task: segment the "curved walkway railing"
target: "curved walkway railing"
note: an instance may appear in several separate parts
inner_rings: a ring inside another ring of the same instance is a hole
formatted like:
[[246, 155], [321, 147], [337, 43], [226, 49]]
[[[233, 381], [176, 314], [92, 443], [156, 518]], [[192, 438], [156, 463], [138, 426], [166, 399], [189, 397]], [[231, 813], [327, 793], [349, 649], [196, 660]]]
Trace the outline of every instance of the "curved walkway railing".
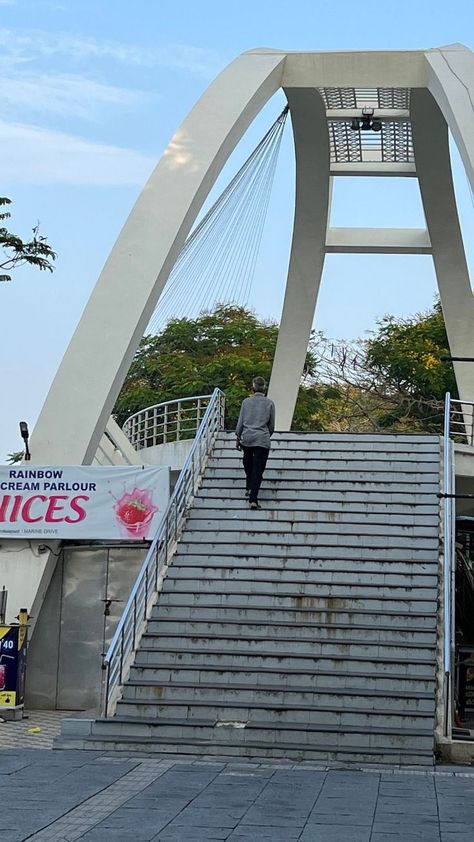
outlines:
[[122, 427], [124, 433], [136, 450], [172, 442], [191, 439], [195, 437], [197, 430], [211, 398], [211, 394], [163, 402], [143, 409], [129, 417]]
[[105, 671], [105, 689], [103, 703], [103, 714], [107, 717], [112, 710], [133, 659], [134, 654], [161, 586], [166, 566], [174, 550], [184, 525], [188, 510], [202, 478], [203, 472], [216, 437], [224, 425], [225, 396], [219, 389], [215, 389], [209, 401], [190, 452], [179, 477], [160, 526], [136, 580], [117, 628], [104, 659], [103, 667]]

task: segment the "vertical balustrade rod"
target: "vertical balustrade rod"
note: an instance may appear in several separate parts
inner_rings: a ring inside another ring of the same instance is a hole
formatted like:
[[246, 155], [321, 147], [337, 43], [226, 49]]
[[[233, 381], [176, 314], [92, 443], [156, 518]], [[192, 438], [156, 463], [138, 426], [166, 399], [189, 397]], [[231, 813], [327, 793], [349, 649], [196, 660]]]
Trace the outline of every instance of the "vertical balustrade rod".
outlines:
[[122, 630], [122, 632], [120, 642], [120, 657], [119, 680], [120, 685], [123, 681], [123, 667], [124, 645], [124, 630]]

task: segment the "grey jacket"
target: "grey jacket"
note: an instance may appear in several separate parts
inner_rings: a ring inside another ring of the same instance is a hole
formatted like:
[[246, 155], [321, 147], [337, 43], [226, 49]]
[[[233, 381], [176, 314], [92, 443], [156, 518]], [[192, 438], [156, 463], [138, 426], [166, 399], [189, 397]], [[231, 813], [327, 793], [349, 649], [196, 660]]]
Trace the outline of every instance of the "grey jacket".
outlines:
[[275, 407], [273, 401], [269, 399], [261, 393], [256, 392], [254, 395], [243, 400], [241, 407], [236, 429], [236, 434], [243, 446], [270, 448], [270, 438], [274, 431], [275, 415]]

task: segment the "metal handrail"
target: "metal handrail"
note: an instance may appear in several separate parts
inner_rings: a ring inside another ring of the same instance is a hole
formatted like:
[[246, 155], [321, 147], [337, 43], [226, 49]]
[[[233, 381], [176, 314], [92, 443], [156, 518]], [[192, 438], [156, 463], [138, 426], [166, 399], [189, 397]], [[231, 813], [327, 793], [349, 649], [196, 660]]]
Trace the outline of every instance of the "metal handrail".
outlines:
[[179, 539], [190, 504], [199, 486], [208, 457], [218, 433], [224, 426], [225, 395], [216, 388], [211, 396], [186, 462], [181, 472], [157, 533], [152, 543], [133, 587], [121, 618], [103, 661], [103, 668], [105, 672], [105, 688], [103, 696], [103, 715], [107, 718], [118, 696], [120, 687], [124, 682], [140, 639], [162, 583], [165, 569]]
[[456, 568], [455, 539], [456, 522], [455, 513], [454, 462], [454, 441], [474, 445], [474, 401], [452, 399], [449, 392], [445, 395], [443, 469], [443, 490], [442, 495], [444, 512], [444, 560], [443, 583], [444, 623], [444, 651], [443, 655], [444, 673], [444, 737], [451, 737], [454, 707], [454, 677], [453, 673], [455, 637], [455, 572]]
[[443, 655], [444, 671], [444, 737], [450, 737], [452, 729], [452, 701], [453, 687], [452, 664], [452, 649], [454, 638], [454, 607], [453, 600], [455, 591], [453, 586], [454, 566], [454, 545], [455, 539], [454, 532], [455, 526], [453, 488], [453, 444], [450, 437], [451, 407], [452, 402], [449, 391], [445, 396], [443, 469], [444, 541], [443, 594], [444, 622], [444, 651]]
[[130, 416], [125, 422], [122, 429], [134, 448], [138, 450], [169, 442], [192, 439], [195, 435], [212, 395], [200, 395], [167, 401], [144, 408]]

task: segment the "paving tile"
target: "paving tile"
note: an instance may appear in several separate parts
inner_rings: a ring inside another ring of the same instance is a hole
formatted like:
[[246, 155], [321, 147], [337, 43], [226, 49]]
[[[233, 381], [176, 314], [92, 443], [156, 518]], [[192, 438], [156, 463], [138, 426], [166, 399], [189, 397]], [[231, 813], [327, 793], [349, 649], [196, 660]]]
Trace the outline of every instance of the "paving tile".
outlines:
[[371, 838], [371, 827], [349, 827], [346, 825], [332, 823], [330, 824], [307, 825], [299, 839], [299, 842], [369, 842]]
[[227, 828], [190, 828], [177, 826], [173, 829], [166, 829], [153, 838], [153, 842], [210, 842], [232, 838], [228, 835], [232, 832]]
[[269, 827], [265, 828], [260, 825], [251, 825], [245, 826], [239, 825], [239, 827], [228, 836], [228, 842], [295, 842], [300, 839], [301, 828], [297, 827], [286, 827], [282, 828], [274, 827]]

